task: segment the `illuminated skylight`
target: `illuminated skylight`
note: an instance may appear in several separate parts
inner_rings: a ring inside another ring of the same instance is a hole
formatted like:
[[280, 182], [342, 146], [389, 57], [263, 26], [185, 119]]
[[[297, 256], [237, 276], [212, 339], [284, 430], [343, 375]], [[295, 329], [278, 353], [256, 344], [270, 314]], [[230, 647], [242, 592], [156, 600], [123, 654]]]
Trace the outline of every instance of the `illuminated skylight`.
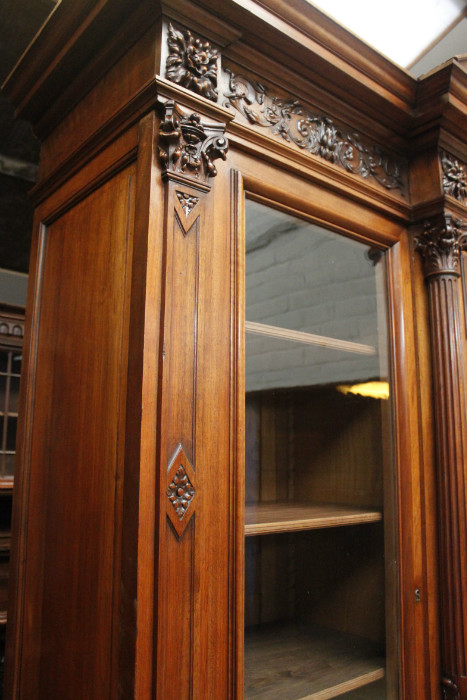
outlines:
[[378, 0], [312, 0], [312, 4], [318, 7], [393, 61], [404, 67], [410, 66], [422, 53], [462, 16], [466, 6], [465, 0], [391, 0], [391, 2], [382, 2]]

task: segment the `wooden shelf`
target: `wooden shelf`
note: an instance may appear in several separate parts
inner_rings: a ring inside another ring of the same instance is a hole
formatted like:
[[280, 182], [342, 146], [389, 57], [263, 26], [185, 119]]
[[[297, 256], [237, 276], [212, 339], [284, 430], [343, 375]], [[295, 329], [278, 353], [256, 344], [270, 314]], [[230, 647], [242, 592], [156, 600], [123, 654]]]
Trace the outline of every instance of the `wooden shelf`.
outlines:
[[376, 351], [375, 347], [350, 341], [346, 341], [328, 337], [300, 331], [296, 331], [260, 323], [245, 321], [245, 328], [246, 332], [273, 337], [279, 339], [287, 340], [329, 348], [342, 351], [368, 355], [375, 355]]
[[245, 536], [299, 531], [377, 522], [382, 520], [382, 514], [378, 511], [331, 504], [321, 505], [312, 505], [300, 503], [269, 503], [265, 504], [246, 505], [245, 512]]
[[321, 628], [282, 624], [272, 624], [245, 631], [245, 700], [329, 700], [376, 681], [384, 677], [384, 663], [372, 644], [364, 640]]

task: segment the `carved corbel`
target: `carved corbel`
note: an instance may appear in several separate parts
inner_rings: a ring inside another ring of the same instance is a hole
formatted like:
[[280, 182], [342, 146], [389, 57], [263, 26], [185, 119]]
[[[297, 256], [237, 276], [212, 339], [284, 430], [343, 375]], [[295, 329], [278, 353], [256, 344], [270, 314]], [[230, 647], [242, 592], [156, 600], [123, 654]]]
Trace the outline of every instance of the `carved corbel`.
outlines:
[[225, 136], [225, 125], [218, 123], [208, 123], [202, 120], [198, 113], [184, 113], [178, 105], [171, 99], [162, 104], [163, 115], [161, 121], [159, 132], [159, 149], [160, 161], [165, 175], [170, 174], [182, 180], [190, 179], [200, 183], [208, 183], [209, 179], [217, 175], [217, 171], [214, 161], [220, 158], [225, 161], [228, 148], [228, 142]]
[[428, 290], [431, 333], [433, 389], [435, 426], [435, 446], [438, 504], [437, 513], [438, 523], [440, 607], [442, 682], [443, 700], [467, 700], [467, 660], [464, 631], [467, 619], [467, 605], [466, 508], [466, 484], [467, 442], [465, 432], [465, 380], [463, 366], [463, 339], [460, 331], [459, 284], [461, 251], [467, 249], [467, 224], [444, 214], [438, 221], [426, 223], [423, 231], [416, 239], [416, 248], [422, 255]]

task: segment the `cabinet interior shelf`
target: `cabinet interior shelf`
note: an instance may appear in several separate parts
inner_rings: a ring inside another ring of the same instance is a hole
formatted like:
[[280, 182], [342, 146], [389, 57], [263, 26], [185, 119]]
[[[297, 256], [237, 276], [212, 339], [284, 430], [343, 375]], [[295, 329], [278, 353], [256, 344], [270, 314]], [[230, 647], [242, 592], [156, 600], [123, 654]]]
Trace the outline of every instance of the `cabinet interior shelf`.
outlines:
[[245, 535], [249, 536], [317, 529], [377, 522], [383, 520], [381, 511], [339, 505], [327, 504], [314, 505], [288, 502], [289, 503], [273, 503], [246, 505], [245, 512]]
[[326, 629], [302, 625], [286, 624], [271, 624], [245, 631], [245, 697], [252, 700], [329, 700], [384, 678], [385, 673], [383, 663], [376, 647], [369, 642], [355, 637]]
[[314, 334], [306, 332], [290, 330], [288, 329], [250, 321], [245, 321], [245, 328], [246, 332], [292, 341], [354, 353], [368, 355], [375, 355], [376, 351], [375, 347], [368, 345]]

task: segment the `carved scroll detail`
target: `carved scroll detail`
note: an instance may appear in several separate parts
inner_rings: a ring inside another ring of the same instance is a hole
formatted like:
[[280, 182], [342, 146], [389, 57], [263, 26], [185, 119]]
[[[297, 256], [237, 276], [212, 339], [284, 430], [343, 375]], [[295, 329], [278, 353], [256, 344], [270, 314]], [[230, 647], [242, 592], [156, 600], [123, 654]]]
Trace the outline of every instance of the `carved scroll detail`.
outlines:
[[445, 194], [449, 195], [461, 202], [465, 203], [467, 199], [467, 166], [456, 159], [445, 151], [441, 151], [441, 161], [443, 172], [443, 187]]
[[168, 79], [213, 101], [217, 102], [217, 71], [218, 51], [212, 48], [211, 44], [193, 36], [189, 30], [176, 31], [170, 23], [168, 30], [168, 43], [169, 53], [166, 64], [166, 75]]
[[229, 91], [224, 94], [227, 99], [224, 106], [231, 106], [247, 118], [251, 124], [266, 128], [302, 149], [331, 163], [341, 166], [347, 171], [365, 178], [372, 178], [388, 190], [397, 189], [404, 193], [405, 187], [402, 175], [403, 165], [387, 156], [378, 145], [365, 145], [357, 133], [349, 133], [334, 123], [330, 118], [313, 113], [298, 101], [292, 98], [283, 98], [271, 94], [267, 87], [259, 83], [251, 81], [241, 75], [234, 75], [232, 71], [226, 70], [229, 75]]
[[415, 238], [416, 248], [422, 256], [424, 262], [425, 276], [440, 274], [460, 275], [460, 252], [467, 249], [467, 225], [448, 214], [442, 217], [439, 223], [426, 222], [422, 233]]
[[191, 176], [199, 180], [206, 180], [217, 175], [217, 170], [213, 161], [219, 158], [225, 160], [228, 149], [228, 141], [224, 136], [225, 126], [221, 124], [208, 124], [201, 121], [200, 115], [193, 113], [184, 116], [173, 100], [169, 100], [164, 105], [164, 116], [161, 122], [159, 133], [160, 142], [159, 153], [162, 166], [166, 171], [177, 172]]

